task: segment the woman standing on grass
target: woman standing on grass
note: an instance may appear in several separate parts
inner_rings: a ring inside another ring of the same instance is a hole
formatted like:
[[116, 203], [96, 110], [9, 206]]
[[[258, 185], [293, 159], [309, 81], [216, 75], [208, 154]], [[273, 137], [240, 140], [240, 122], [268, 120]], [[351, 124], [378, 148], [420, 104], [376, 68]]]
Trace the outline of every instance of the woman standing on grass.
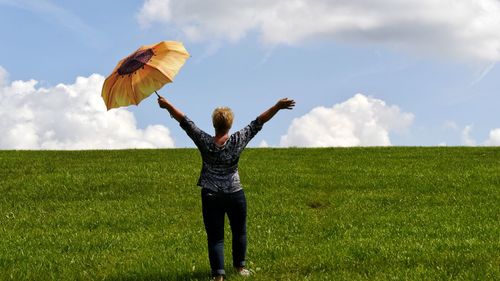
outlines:
[[238, 170], [238, 163], [240, 155], [248, 143], [262, 128], [263, 124], [267, 122], [281, 109], [292, 109], [295, 105], [295, 101], [286, 98], [279, 100], [276, 104], [260, 115], [246, 127], [230, 135], [229, 131], [232, 125], [234, 116], [232, 110], [226, 107], [219, 107], [214, 110], [212, 116], [213, 125], [215, 129], [215, 136], [211, 136], [200, 129], [185, 115], [164, 98], [160, 97], [158, 101], [160, 107], [167, 109], [173, 119], [178, 121], [181, 127], [193, 141], [201, 153], [202, 159], [202, 169], [197, 185], [201, 187], [202, 207], [203, 219], [207, 235], [209, 257], [212, 274], [216, 280], [224, 280], [225, 273], [224, 266], [224, 217], [227, 212], [232, 232], [232, 247], [233, 265], [238, 273], [243, 276], [250, 276], [250, 271], [245, 268], [245, 258], [247, 245], [246, 232], [246, 218], [247, 212], [245, 195], [241, 185]]

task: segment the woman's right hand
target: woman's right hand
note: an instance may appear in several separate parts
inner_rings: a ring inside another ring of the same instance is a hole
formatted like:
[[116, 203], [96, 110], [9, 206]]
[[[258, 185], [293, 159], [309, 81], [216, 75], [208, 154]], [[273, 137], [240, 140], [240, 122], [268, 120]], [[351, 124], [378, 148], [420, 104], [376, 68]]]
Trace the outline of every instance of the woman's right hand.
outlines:
[[275, 106], [280, 110], [283, 109], [292, 109], [295, 105], [295, 101], [287, 98], [283, 98], [278, 101]]
[[168, 101], [168, 100], [163, 97], [160, 96], [158, 99], [158, 103], [161, 108], [165, 109], [169, 112], [170, 116], [179, 122], [181, 122], [183, 119], [185, 115]]
[[158, 99], [158, 103], [161, 108], [166, 109], [168, 104], [167, 100], [163, 97], [159, 97]]

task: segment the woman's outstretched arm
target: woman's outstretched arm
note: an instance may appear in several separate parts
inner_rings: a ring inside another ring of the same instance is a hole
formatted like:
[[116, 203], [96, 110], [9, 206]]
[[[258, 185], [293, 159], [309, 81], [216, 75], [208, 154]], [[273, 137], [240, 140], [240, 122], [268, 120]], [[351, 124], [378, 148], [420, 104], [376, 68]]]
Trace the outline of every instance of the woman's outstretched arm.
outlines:
[[180, 126], [194, 142], [201, 151], [207, 147], [207, 140], [209, 140], [210, 136], [202, 130], [197, 127], [193, 121], [189, 119], [186, 115], [170, 103], [168, 100], [163, 97], [158, 97], [158, 103], [161, 108], [167, 109], [171, 116], [173, 118], [178, 121]]
[[167, 100], [163, 97], [159, 97], [158, 99], [158, 103], [161, 108], [167, 109], [171, 116], [173, 118], [179, 122], [181, 122], [185, 116], [184, 113], [179, 110], [174, 106]]
[[279, 110], [284, 109], [292, 109], [295, 105], [295, 101], [287, 98], [283, 98], [285, 99], [280, 99], [276, 104], [264, 112], [259, 116], [258, 117], [259, 123], [263, 124], [270, 120]]

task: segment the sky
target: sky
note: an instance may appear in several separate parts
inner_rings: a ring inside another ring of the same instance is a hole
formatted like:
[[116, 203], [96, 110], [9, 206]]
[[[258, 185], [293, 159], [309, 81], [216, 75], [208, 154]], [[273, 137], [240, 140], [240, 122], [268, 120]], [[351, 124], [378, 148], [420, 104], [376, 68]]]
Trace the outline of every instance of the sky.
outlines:
[[107, 110], [101, 97], [102, 84], [120, 59], [130, 54], [140, 46], [167, 40], [182, 41], [191, 55], [173, 83], [165, 85], [159, 92], [193, 120], [203, 130], [212, 133], [211, 114], [216, 106], [230, 106], [236, 114], [232, 132], [242, 128], [282, 97], [296, 99], [296, 108], [278, 113], [249, 144], [254, 147], [401, 146], [500, 146], [500, 65], [500, 0], [337, 0], [184, 0], [108, 1], [0, 0], [0, 132], [0, 149], [105, 149], [194, 147], [193, 143], [166, 111], [159, 108], [154, 95], [142, 101], [139, 105]]

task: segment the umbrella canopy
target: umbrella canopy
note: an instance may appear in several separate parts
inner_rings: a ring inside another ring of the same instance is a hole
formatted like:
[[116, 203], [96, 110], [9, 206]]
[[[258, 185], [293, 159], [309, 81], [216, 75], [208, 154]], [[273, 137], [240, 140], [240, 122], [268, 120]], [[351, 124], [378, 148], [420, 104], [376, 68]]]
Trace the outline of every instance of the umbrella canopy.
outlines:
[[108, 110], [110, 109], [133, 104], [138, 105], [141, 101], [166, 84], [172, 82], [174, 78], [189, 56], [189, 54], [181, 42], [171, 41], [163, 41], [153, 45], [141, 46], [139, 49], [129, 56], [119, 61], [111, 75], [106, 78], [102, 90], [102, 97], [106, 105]]

